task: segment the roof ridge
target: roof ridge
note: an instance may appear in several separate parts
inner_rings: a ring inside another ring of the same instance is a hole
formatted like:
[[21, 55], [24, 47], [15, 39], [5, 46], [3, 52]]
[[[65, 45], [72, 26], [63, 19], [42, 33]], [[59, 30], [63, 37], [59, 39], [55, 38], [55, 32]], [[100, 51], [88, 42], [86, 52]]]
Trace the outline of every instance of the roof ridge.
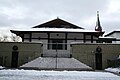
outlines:
[[33, 27], [31, 28], [41, 28], [45, 27], [54, 28], [68, 28], [81, 29], [85, 29], [83, 28], [78, 26], [66, 21], [61, 19], [57, 17], [57, 18], [47, 22], [41, 24]]

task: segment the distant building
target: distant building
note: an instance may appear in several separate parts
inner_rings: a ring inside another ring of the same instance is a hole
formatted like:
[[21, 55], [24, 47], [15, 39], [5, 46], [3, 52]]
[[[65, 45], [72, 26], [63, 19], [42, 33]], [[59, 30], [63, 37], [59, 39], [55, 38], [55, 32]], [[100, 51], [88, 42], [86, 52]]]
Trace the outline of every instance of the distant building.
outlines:
[[115, 43], [116, 39], [117, 38], [109, 37], [99, 37], [98, 41], [96, 42], [99, 43]]
[[105, 35], [105, 37], [109, 37], [114, 38], [113, 43], [115, 43], [119, 44], [120, 42], [120, 30], [115, 30]]

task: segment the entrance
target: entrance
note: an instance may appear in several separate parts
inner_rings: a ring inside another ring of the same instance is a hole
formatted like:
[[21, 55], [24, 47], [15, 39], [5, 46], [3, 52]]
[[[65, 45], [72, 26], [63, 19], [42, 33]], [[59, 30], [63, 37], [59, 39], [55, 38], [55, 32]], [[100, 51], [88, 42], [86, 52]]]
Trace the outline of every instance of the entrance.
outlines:
[[100, 54], [96, 54], [95, 56], [96, 60], [95, 58], [96, 62], [96, 69], [98, 70], [102, 70], [102, 53], [98, 53]]
[[13, 51], [12, 53], [12, 57], [11, 66], [13, 68], [17, 68], [18, 66], [18, 52], [17, 51]]
[[97, 70], [102, 70], [102, 49], [98, 46], [96, 49], [95, 57], [96, 67]]
[[48, 49], [51, 50], [67, 50], [67, 45], [65, 41], [66, 40], [62, 40], [58, 39], [59, 40], [55, 39], [56, 40], [52, 39], [54, 40], [50, 40], [50, 45], [48, 42]]
[[57, 57], [55, 56], [60, 57], [70, 57], [70, 44], [66, 44], [68, 43], [64, 40], [60, 39], [53, 39], [49, 40], [49, 43], [45, 44], [43, 44], [43, 52], [42, 56], [45, 57]]

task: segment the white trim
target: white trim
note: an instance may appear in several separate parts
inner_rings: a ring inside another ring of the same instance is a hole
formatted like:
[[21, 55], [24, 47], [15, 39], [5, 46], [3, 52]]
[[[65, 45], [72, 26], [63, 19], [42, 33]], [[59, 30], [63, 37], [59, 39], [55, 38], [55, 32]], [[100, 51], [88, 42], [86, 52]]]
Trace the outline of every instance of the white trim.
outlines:
[[19, 30], [15, 29], [15, 30], [13, 28], [13, 31], [44, 31], [49, 32], [49, 31], [56, 32], [99, 32], [97, 31], [91, 30], [79, 29], [65, 28], [31, 28], [27, 29], [17, 29]]

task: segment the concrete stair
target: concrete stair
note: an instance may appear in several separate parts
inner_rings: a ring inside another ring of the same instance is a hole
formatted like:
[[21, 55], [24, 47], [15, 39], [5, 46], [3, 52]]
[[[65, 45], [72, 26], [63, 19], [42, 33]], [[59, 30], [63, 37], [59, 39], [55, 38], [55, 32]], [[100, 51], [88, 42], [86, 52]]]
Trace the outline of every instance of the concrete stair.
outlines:
[[43, 58], [45, 57], [40, 57], [36, 59], [21, 66], [20, 67], [20, 68], [25, 69], [30, 69], [45, 70], [80, 70], [84, 71], [85, 70], [90, 70], [88, 71], [93, 70], [92, 68], [81, 62], [73, 58], [57, 58], [49, 57]]
[[60, 58], [71, 58], [72, 56], [72, 54], [66, 53], [61, 53], [57, 54], [55, 53], [47, 54], [49, 53], [47, 53], [41, 54], [41, 57], [50, 57], [57, 58], [55, 57]]

